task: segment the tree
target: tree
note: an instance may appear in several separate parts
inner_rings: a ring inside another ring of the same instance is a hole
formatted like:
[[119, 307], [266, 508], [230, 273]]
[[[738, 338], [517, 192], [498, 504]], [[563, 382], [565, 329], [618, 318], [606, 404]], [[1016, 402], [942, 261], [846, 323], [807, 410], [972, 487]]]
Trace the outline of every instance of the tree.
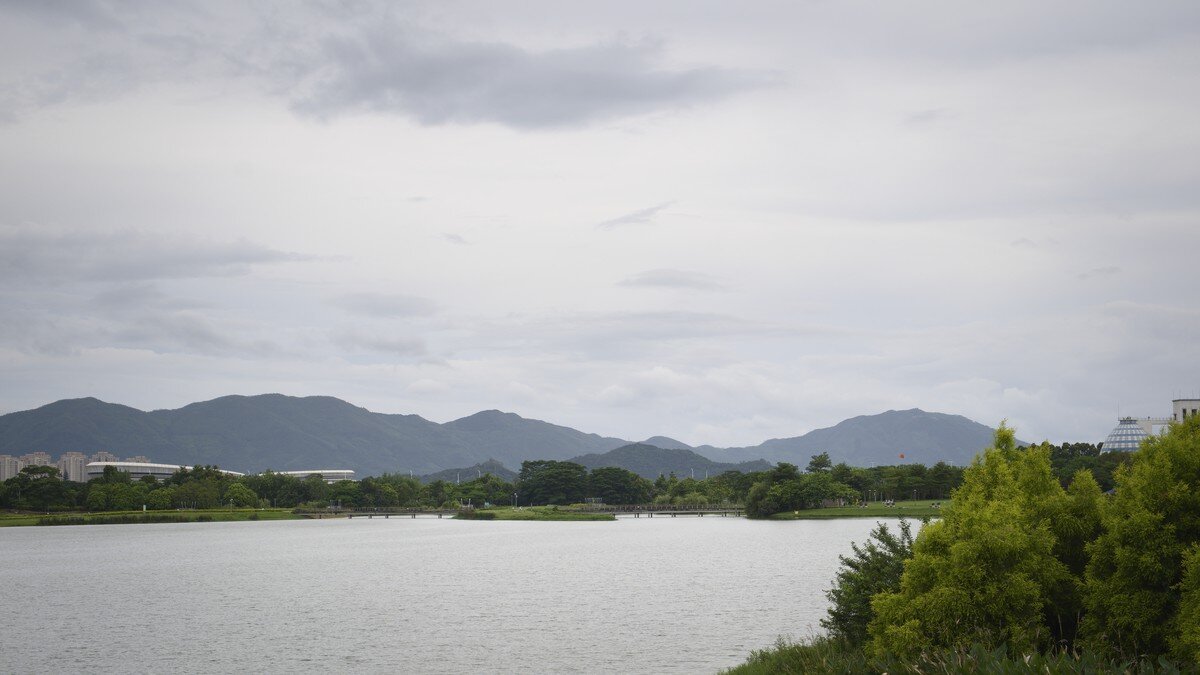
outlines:
[[806, 473], [813, 473], [826, 472], [830, 471], [833, 465], [828, 452], [824, 452], [812, 456], [806, 468]]
[[237, 482], [229, 486], [224, 495], [223, 501], [237, 507], [256, 507], [259, 503], [259, 498], [257, 494], [243, 483]]
[[855, 645], [864, 644], [868, 637], [868, 625], [872, 617], [871, 598], [879, 593], [899, 591], [905, 561], [911, 557], [913, 539], [909, 522], [901, 518], [898, 535], [893, 534], [886, 524], [880, 523], [871, 533], [865, 545], [852, 544], [853, 556], [839, 556], [841, 565], [832, 588], [825, 594], [831, 604], [821, 624], [833, 637], [846, 640]]
[[994, 447], [984, 451], [964, 473], [964, 480], [940, 521], [927, 525], [913, 543], [913, 557], [906, 566], [899, 591], [881, 593], [871, 602], [875, 617], [868, 626], [875, 654], [911, 655], [929, 648], [963, 648], [975, 642], [993, 648], [1004, 644], [1021, 654], [1044, 648], [1067, 635], [1079, 606], [1081, 581], [1060, 556], [1073, 551], [1056, 533], [1086, 529], [1086, 523], [1051, 523], [1055, 517], [1067, 521], [1074, 512], [1087, 513], [1087, 504], [1096, 504], [1099, 493], [1094, 483], [1081, 485], [1074, 503], [1051, 472], [1048, 445], [1016, 449], [1013, 431], [1002, 424], [996, 433]]
[[519, 476], [519, 488], [523, 501], [532, 504], [557, 504], [561, 505], [582, 502], [586, 495], [588, 474], [586, 467], [576, 463], [548, 460], [524, 461]]
[[171, 508], [174, 500], [174, 486], [165, 486], [156, 489], [150, 492], [147, 497], [147, 505], [149, 509], [156, 510], [163, 510]]
[[16, 476], [6, 481], [10, 501], [18, 508], [45, 511], [71, 508], [74, 498], [73, 492], [59, 476], [57, 467], [35, 465], [22, 468]]
[[[1103, 511], [1101, 535], [1088, 547], [1085, 634], [1090, 644], [1123, 656], [1164, 654], [1174, 645], [1177, 656], [1194, 659], [1195, 624], [1185, 625], [1194, 615], [1196, 586], [1193, 569], [1180, 590], [1189, 564], [1196, 564], [1188, 552], [1200, 542], [1200, 501], [1196, 489], [1200, 482], [1200, 417], [1192, 417], [1170, 427], [1166, 435], [1147, 437], [1128, 465], [1117, 469], [1115, 495]], [[1188, 604], [1180, 602], [1187, 594]]]

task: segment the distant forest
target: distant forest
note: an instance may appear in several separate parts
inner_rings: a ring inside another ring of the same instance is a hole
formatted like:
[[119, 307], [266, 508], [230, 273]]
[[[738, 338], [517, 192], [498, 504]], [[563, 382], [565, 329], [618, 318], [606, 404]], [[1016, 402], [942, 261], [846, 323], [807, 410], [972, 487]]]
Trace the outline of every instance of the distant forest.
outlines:
[[[0, 508], [35, 511], [112, 511], [142, 509], [161, 510], [186, 508], [247, 507], [373, 508], [378, 507], [450, 508], [462, 506], [572, 504], [596, 499], [608, 504], [743, 504], [751, 516], [764, 516], [785, 510], [816, 508], [830, 501], [945, 499], [962, 483], [963, 469], [940, 462], [930, 467], [918, 463], [864, 468], [832, 463], [825, 452], [813, 456], [805, 468], [782, 462], [764, 471], [728, 471], [703, 478], [668, 473], [651, 480], [622, 467], [588, 467], [572, 461], [536, 460], [523, 462], [520, 472], [510, 478], [472, 467], [455, 473], [474, 477], [463, 481], [437, 479], [427, 482], [405, 475], [386, 473], [356, 481], [325, 482], [318, 475], [302, 479], [273, 472], [234, 477], [204, 466], [181, 470], [162, 482], [148, 476], [133, 482], [128, 475], [109, 466], [103, 475], [84, 484], [61, 480], [57, 468], [45, 466], [24, 467], [19, 475], [0, 484]], [[1065, 485], [1078, 470], [1090, 471], [1103, 491], [1112, 488], [1114, 468], [1128, 461], [1128, 453], [1102, 453], [1091, 443], [1048, 446], [1054, 475]]]

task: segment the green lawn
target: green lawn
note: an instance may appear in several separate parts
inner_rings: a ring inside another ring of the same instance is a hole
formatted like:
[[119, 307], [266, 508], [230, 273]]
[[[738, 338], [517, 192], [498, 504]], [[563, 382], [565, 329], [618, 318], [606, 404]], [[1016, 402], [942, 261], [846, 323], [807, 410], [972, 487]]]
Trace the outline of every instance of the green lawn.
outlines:
[[909, 501], [898, 501], [895, 506], [889, 507], [880, 502], [873, 502], [864, 507], [856, 506], [821, 508], [779, 513], [769, 517], [774, 520], [820, 519], [837, 518], [868, 517], [874, 518], [885, 517], [898, 518], [902, 517], [911, 518], [936, 517], [941, 516], [941, 510], [932, 506], [937, 502], [944, 506], [949, 504], [949, 500], [911, 500]]
[[19, 514], [7, 513], [0, 514], [0, 527], [13, 526], [83, 524], [129, 524], [171, 522], [186, 522], [274, 520], [299, 519], [288, 509], [214, 509], [210, 510], [121, 511], [86, 513]]

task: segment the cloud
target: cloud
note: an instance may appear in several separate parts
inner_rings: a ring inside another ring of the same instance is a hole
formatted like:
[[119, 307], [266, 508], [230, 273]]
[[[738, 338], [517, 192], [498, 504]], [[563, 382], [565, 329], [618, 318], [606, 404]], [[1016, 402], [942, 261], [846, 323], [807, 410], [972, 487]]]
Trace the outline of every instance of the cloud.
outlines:
[[123, 311], [148, 309], [165, 310], [199, 309], [210, 306], [206, 303], [184, 299], [169, 295], [155, 285], [146, 283], [134, 283], [115, 286], [96, 293], [86, 301], [87, 305], [94, 309], [118, 313]]
[[147, 349], [160, 353], [187, 353], [220, 356], [242, 356], [259, 358], [277, 354], [281, 347], [267, 340], [257, 340], [235, 337], [235, 332], [215, 326], [205, 317], [188, 312], [163, 313], [157, 312], [146, 312], [133, 321], [128, 321], [112, 329], [105, 341], [110, 346]]
[[922, 126], [933, 125], [950, 117], [951, 113], [948, 109], [942, 108], [936, 108], [917, 111], [909, 114], [904, 119], [906, 124], [912, 126]]
[[241, 239], [230, 242], [218, 242], [191, 237], [168, 235], [135, 230], [104, 232], [59, 229], [34, 225], [0, 227], [0, 279], [15, 283], [58, 283], [80, 281], [130, 281], [231, 276], [246, 274], [256, 265], [313, 259], [308, 256], [273, 249]]
[[458, 234], [446, 232], [441, 234], [444, 240], [450, 243], [458, 245], [468, 245], [469, 243], [465, 238]]
[[471, 42], [458, 40], [390, 22], [325, 40], [315, 57], [314, 70], [292, 91], [292, 108], [301, 114], [323, 119], [357, 111], [406, 115], [423, 125], [495, 123], [522, 129], [565, 127], [712, 101], [771, 84], [766, 74], [711, 67], [670, 69], [660, 66], [661, 47], [656, 43], [615, 41], [537, 52], [502, 42]]
[[392, 356], [407, 357], [423, 356], [426, 352], [426, 346], [424, 341], [418, 338], [393, 335], [383, 335], [352, 330], [348, 330], [335, 334], [332, 338], [333, 343], [343, 349], [359, 352], [373, 352]]
[[725, 291], [726, 287], [709, 275], [703, 273], [669, 269], [657, 269], [641, 272], [619, 282], [619, 286], [651, 288], [666, 288], [705, 291]]
[[402, 294], [391, 294], [372, 292], [362, 292], [341, 295], [331, 299], [330, 303], [348, 312], [366, 316], [395, 318], [400, 317], [427, 316], [434, 314], [436, 310], [435, 304], [427, 298]]
[[774, 85], [776, 78], [772, 73], [704, 65], [677, 66], [666, 63], [662, 45], [655, 40], [631, 41], [616, 39], [539, 50], [496, 39], [467, 40], [429, 30], [385, 5], [347, 3], [339, 7], [293, 6], [286, 12], [238, 3], [148, 4], [110, 9], [105, 3], [22, 3], [0, 11], [16, 28], [42, 35], [42, 43], [11, 61], [21, 69], [0, 80], [0, 114], [12, 121], [32, 110], [69, 101], [95, 101], [118, 97], [151, 85], [245, 83], [285, 103], [299, 115], [322, 120], [361, 112], [405, 116], [422, 125], [493, 123], [520, 129], [561, 128], [714, 102], [746, 91]]
[[1095, 268], [1075, 275], [1080, 280], [1086, 280], [1091, 278], [1104, 277], [1108, 277], [1116, 275], [1121, 272], [1121, 268], [1114, 266], [1104, 266]]
[[658, 213], [673, 204], [673, 200], [661, 204], [622, 215], [596, 224], [596, 228], [608, 230], [627, 225], [645, 224], [651, 222]]

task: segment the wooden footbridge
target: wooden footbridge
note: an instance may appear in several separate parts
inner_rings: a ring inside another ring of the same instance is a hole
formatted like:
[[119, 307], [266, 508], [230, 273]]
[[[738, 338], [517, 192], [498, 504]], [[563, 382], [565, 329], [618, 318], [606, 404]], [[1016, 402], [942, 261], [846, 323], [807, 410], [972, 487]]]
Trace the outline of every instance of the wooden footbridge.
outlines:
[[389, 519], [393, 517], [402, 518], [435, 518], [452, 517], [459, 511], [446, 509], [436, 510], [383, 508], [377, 509], [297, 509], [292, 513], [314, 519], [333, 518], [366, 518], [370, 519], [377, 518]]
[[[720, 517], [740, 517], [744, 515], [744, 507], [737, 505], [678, 505], [656, 504], [630, 505], [612, 505], [592, 504], [574, 512], [611, 515], [618, 518], [689, 517], [715, 516]], [[293, 513], [312, 519], [335, 518], [378, 518], [389, 519], [393, 517], [402, 518], [450, 518], [459, 512], [453, 509], [427, 510], [389, 507], [373, 509], [296, 509]]]

